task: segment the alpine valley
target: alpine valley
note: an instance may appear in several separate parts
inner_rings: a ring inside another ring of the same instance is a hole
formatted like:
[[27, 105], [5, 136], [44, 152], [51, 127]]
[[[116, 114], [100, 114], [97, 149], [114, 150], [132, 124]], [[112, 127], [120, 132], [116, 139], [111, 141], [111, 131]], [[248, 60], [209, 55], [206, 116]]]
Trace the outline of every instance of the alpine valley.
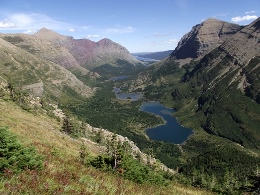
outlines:
[[[0, 192], [4, 194], [260, 194], [260, 17], [245, 27], [211, 18], [192, 27], [191, 31], [184, 35], [174, 50], [140, 55], [157, 60], [148, 65], [132, 56], [126, 48], [108, 39], [103, 39], [97, 42], [61, 35], [51, 30], [43, 28], [33, 35], [23, 34], [0, 34], [0, 134]], [[183, 143], [177, 144], [165, 141], [156, 141], [149, 138], [146, 133], [147, 129], [161, 125], [166, 122], [159, 116], [138, 109], [147, 101], [159, 102], [166, 107], [174, 109], [173, 115], [182, 126], [192, 129], [192, 133]], [[122, 99], [117, 98], [116, 90], [120, 93], [129, 93], [129, 97]], [[142, 94], [138, 100], [131, 100], [131, 93]]]

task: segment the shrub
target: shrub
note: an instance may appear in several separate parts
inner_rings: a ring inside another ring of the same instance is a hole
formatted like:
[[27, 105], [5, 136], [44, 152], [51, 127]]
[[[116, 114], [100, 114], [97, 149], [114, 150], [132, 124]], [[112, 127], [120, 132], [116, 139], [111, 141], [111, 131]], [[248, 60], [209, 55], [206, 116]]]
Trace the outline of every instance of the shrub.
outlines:
[[13, 173], [19, 172], [25, 169], [41, 169], [43, 166], [43, 156], [38, 154], [33, 146], [28, 147], [22, 146], [17, 140], [17, 138], [6, 128], [0, 127], [0, 171], [1, 173], [8, 172], [15, 172]]

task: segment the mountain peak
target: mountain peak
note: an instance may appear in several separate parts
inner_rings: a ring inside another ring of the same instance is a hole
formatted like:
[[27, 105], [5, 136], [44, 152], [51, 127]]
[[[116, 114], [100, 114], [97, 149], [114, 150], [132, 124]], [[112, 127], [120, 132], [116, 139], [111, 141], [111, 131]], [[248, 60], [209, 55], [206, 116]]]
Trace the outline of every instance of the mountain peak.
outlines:
[[52, 30], [48, 29], [44, 27], [42, 28], [37, 32], [34, 34], [39, 35], [46, 34], [44, 35], [49, 34], [54, 34], [59, 35], [59, 34]]
[[242, 27], [236, 24], [234, 24], [223, 21], [214, 18], [210, 18], [199, 24], [194, 26], [190, 32], [184, 35], [178, 44], [178, 45], [171, 55], [171, 56], [176, 58], [177, 59], [198, 58], [203, 56], [210, 51], [215, 48], [219, 46], [225, 41], [232, 35], [239, 31]]
[[[41, 28], [38, 32], [41, 32], [52, 31], [52, 30], [48, 29], [45, 27]], [[55, 31], [53, 31], [53, 32], [54, 32]]]
[[215, 18], [209, 18], [204, 21], [205, 22], [209, 22], [212, 21], [210, 22], [214, 21], [218, 21], [225, 22], [220, 20], [219, 20]]
[[55, 41], [67, 39], [70, 37], [62, 35], [61, 35], [58, 33], [52, 30], [48, 29], [44, 27], [42, 28], [36, 33], [34, 35], [42, 39], [51, 41]]
[[109, 44], [114, 43], [114, 42], [107, 38], [104, 38], [99, 41], [98, 42], [98, 43], [103, 44]]
[[104, 38], [99, 41], [108, 41], [113, 42], [111, 40], [107, 38]]

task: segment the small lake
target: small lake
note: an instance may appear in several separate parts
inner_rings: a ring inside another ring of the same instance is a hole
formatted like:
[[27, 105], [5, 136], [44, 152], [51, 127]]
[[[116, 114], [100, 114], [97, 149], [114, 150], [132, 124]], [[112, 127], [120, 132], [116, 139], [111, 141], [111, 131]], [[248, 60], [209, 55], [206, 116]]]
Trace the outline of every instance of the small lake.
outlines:
[[159, 60], [148, 58], [142, 57], [140, 56], [134, 55], [135, 58], [141, 61], [148, 62], [152, 62], [161, 61]]
[[191, 129], [187, 128], [184, 127], [179, 124], [175, 117], [171, 115], [176, 111], [173, 109], [167, 108], [158, 102], [154, 102], [150, 101], [152, 102], [147, 102], [143, 103], [139, 109], [141, 111], [149, 112], [160, 116], [165, 120], [165, 124], [152, 128], [147, 129], [146, 132], [150, 139], [158, 141], [163, 141], [170, 142], [176, 144], [180, 144], [187, 140], [189, 136], [193, 134], [193, 132]]
[[117, 98], [122, 100], [126, 100], [127, 99], [132, 101], [136, 101], [141, 99], [143, 95], [142, 93], [121, 93], [121, 89], [116, 87], [113, 89], [113, 91], [116, 95]]
[[108, 79], [114, 81], [120, 80], [123, 80], [129, 77], [128, 75], [122, 75], [124, 76], [115, 77]]

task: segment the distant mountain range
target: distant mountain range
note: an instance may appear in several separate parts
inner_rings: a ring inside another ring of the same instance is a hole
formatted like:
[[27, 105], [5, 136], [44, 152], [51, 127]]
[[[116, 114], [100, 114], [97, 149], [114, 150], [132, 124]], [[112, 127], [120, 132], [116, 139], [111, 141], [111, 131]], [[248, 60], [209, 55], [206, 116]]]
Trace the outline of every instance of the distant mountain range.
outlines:
[[103, 39], [97, 42], [92, 41], [87, 39], [75, 39], [71, 37], [63, 36], [53, 31], [44, 28], [40, 30], [34, 35], [44, 40], [48, 40], [55, 44], [60, 46], [66, 49], [72, 55], [79, 65], [89, 70], [105, 65], [109, 65], [115, 67], [119, 67], [124, 65], [118, 61], [121, 61], [133, 67], [142, 65], [142, 63], [132, 56], [127, 49], [120, 45], [108, 39]]
[[157, 60], [162, 60], [170, 55], [173, 51], [174, 50], [170, 50], [166, 51], [156, 52], [137, 53], [132, 53], [132, 55], [144, 58], [147, 58]]
[[75, 39], [71, 37], [61, 35], [43, 27], [40, 31], [33, 35], [21, 34], [0, 34], [0, 40], [1, 44], [0, 51], [1, 56], [0, 69], [1, 70], [0, 77], [8, 83], [19, 83], [19, 87], [24, 89], [31, 90], [35, 95], [39, 96], [48, 94], [59, 99], [66, 99], [65, 96], [69, 98], [75, 97], [72, 92], [73, 91], [80, 96], [89, 97], [94, 91], [89, 85], [92, 81], [103, 76], [108, 77], [116, 75], [124, 70], [130, 72], [136, 69], [144, 67], [142, 62], [133, 57], [124, 47], [108, 39], [104, 39], [98, 42], [94, 42], [86, 39]]

